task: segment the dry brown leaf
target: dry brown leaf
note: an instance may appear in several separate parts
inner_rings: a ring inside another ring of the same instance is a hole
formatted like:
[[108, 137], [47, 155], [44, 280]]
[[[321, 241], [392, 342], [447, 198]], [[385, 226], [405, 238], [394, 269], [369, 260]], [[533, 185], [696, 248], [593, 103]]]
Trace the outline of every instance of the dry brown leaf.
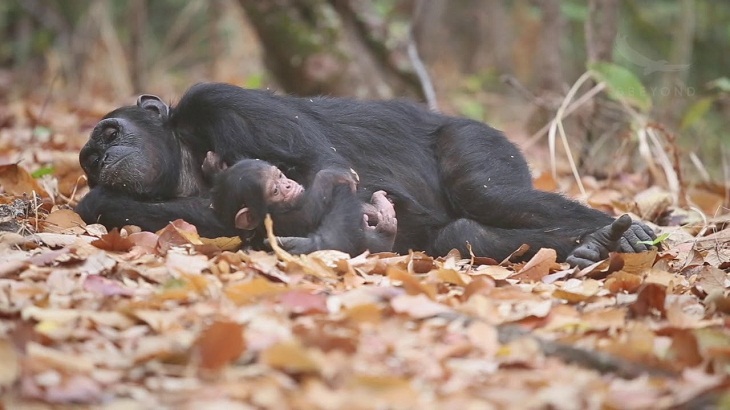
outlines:
[[180, 219], [170, 222], [165, 228], [164, 228], [156, 233], [159, 237], [158, 241], [159, 247], [164, 255], [170, 248], [177, 246], [190, 245], [204, 245], [200, 238], [194, 225], [192, 225]]
[[69, 209], [60, 209], [52, 212], [44, 219], [42, 224], [44, 232], [57, 233], [82, 234], [86, 232], [85, 223], [77, 213]]
[[584, 325], [590, 329], [600, 330], [615, 329], [619, 329], [626, 325], [627, 308], [611, 308], [609, 309], [604, 309], [586, 312], [582, 314], [581, 318]]
[[382, 315], [382, 308], [375, 304], [359, 304], [349, 308], [345, 308], [344, 312], [349, 320], [362, 323], [377, 323], [381, 321]]
[[283, 307], [293, 313], [299, 314], [328, 313], [326, 295], [318, 294], [297, 290], [293, 290], [279, 295], [278, 300]]
[[604, 287], [612, 293], [617, 293], [622, 292], [633, 293], [637, 291], [643, 282], [642, 278], [638, 275], [636, 275], [622, 271], [612, 273], [606, 280], [604, 286]]
[[0, 165], [0, 186], [4, 189], [6, 193], [17, 196], [28, 195], [35, 193], [41, 197], [49, 197], [48, 193], [44, 190], [36, 180], [23, 167], [16, 164], [6, 164], [4, 165]]
[[545, 276], [549, 274], [550, 270], [559, 267], [556, 262], [557, 258], [556, 252], [554, 249], [542, 248], [532, 257], [522, 269], [510, 278], [513, 279], [527, 281], [540, 281]]
[[502, 280], [506, 279], [515, 273], [514, 271], [506, 268], [506, 267], [498, 265], [484, 265], [478, 267], [472, 271], [472, 275], [485, 275], [489, 277], [494, 280]]
[[462, 296], [462, 301], [467, 301], [471, 297], [476, 294], [488, 294], [495, 286], [495, 281], [488, 276], [476, 276], [464, 289]]
[[701, 364], [703, 358], [700, 352], [698, 341], [693, 331], [687, 330], [679, 330], [672, 332], [672, 343], [670, 348], [671, 356], [671, 361], [675, 368], [680, 369], [686, 367], [695, 367]]
[[723, 292], [730, 287], [730, 278], [724, 271], [714, 267], [705, 265], [701, 267], [697, 273], [697, 286], [703, 291], [709, 294], [714, 291], [719, 292]]
[[90, 244], [98, 248], [112, 252], [125, 252], [130, 250], [134, 244], [128, 237], [122, 237], [118, 229], [114, 228], [111, 232], [102, 236], [100, 239], [95, 240]]
[[159, 236], [154, 233], [150, 232], [142, 231], [143, 232], [133, 233], [126, 237], [130, 241], [134, 244], [134, 248], [130, 251], [135, 253], [135, 255], [150, 254], [157, 254], [157, 247], [159, 239]]
[[636, 301], [629, 306], [632, 313], [638, 317], [650, 315], [657, 315], [664, 316], [665, 312], [666, 287], [655, 283], [645, 283], [638, 292], [638, 297]]
[[130, 296], [134, 295], [134, 290], [126, 287], [116, 281], [105, 278], [97, 274], [87, 276], [83, 283], [84, 290], [106, 296], [115, 296], [119, 295], [124, 296]]
[[278, 343], [261, 352], [260, 358], [261, 362], [273, 368], [281, 370], [290, 373], [307, 373], [318, 372], [320, 368], [316, 361], [312, 357], [308, 350], [296, 342], [290, 342]]
[[405, 314], [414, 319], [422, 319], [438, 315], [453, 312], [450, 308], [442, 304], [433, 301], [423, 294], [419, 294], [417, 295], [401, 295], [396, 297], [391, 300], [391, 306], [395, 312]]
[[205, 245], [211, 245], [217, 248], [222, 251], [235, 251], [241, 248], [242, 244], [241, 238], [236, 236], [237, 237], [230, 237], [206, 238], [200, 237], [201, 242]]
[[666, 212], [673, 202], [673, 197], [670, 192], [657, 186], [653, 186], [648, 189], [636, 195], [634, 199], [638, 209], [639, 215], [643, 220], [654, 221], [661, 215]]
[[264, 278], [258, 276], [249, 281], [238, 283], [227, 286], [224, 290], [227, 297], [236, 304], [244, 304], [251, 303], [260, 298], [281, 293], [287, 290], [285, 287], [278, 285]]
[[13, 345], [9, 340], [2, 338], [4, 339], [0, 339], [0, 363], [3, 363], [0, 367], [0, 392], [13, 385], [19, 376], [20, 372], [20, 367], [19, 358]]
[[551, 192], [555, 192], [558, 188], [558, 183], [553, 177], [551, 172], [540, 172], [537, 177], [533, 178], [533, 186], [537, 189], [544, 191]]
[[651, 250], [639, 253], [617, 253], [616, 255], [620, 256], [623, 260], [625, 265], [621, 268], [624, 272], [640, 275], [652, 267], [656, 259], [657, 253], [656, 248]]
[[165, 259], [165, 266], [174, 276], [190, 275], [193, 281], [205, 270], [209, 268], [209, 261], [207, 257], [203, 255], [190, 255], [178, 253], [168, 253]]
[[200, 361], [200, 365], [203, 369], [215, 371], [236, 360], [245, 350], [245, 344], [243, 334], [243, 326], [237, 323], [229, 321], [215, 321], [205, 329], [201, 333], [195, 345], [195, 351]]
[[437, 291], [433, 286], [424, 283], [412, 274], [399, 268], [390, 266], [387, 270], [387, 275], [391, 280], [400, 282], [405, 290], [410, 294], [417, 294], [421, 293], [426, 295], [431, 298], [435, 298]]
[[687, 194], [694, 205], [699, 207], [706, 215], [715, 215], [722, 207], [726, 197], [726, 193], [716, 193], [696, 187], [691, 187], [687, 192]]
[[436, 277], [439, 281], [463, 287], [466, 286], [466, 283], [457, 271], [453, 269], [442, 269], [435, 270]]
[[408, 267], [408, 271], [416, 274], [421, 273], [428, 273], [435, 267], [433, 258], [429, 256], [422, 252], [411, 252], [409, 256]]
[[570, 279], [559, 286], [553, 293], [554, 297], [573, 303], [578, 303], [586, 301], [597, 294], [601, 289], [601, 285], [598, 281], [591, 279], [580, 280], [578, 279]]

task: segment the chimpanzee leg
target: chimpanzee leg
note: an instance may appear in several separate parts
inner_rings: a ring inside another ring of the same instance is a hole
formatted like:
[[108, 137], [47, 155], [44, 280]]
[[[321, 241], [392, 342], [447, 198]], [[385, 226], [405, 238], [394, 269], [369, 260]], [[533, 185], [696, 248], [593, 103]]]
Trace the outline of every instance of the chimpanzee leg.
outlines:
[[[583, 236], [613, 223], [613, 218], [599, 211], [587, 207], [558, 194], [540, 191], [533, 188], [527, 164], [518, 149], [503, 137], [499, 132], [480, 123], [466, 120], [456, 120], [441, 128], [436, 149], [443, 186], [446, 187], [448, 197], [456, 212], [467, 218], [491, 227], [509, 228], [518, 238], [538, 240], [539, 232], [558, 232], [544, 237], [556, 240], [562, 235]], [[653, 232], [642, 224], [633, 224], [626, 230], [621, 250], [626, 252], [647, 250], [648, 246], [636, 242], [651, 239]]]
[[448, 197], [455, 209], [464, 216], [486, 225], [510, 228], [579, 227], [595, 229], [613, 221], [609, 216], [556, 194], [533, 189], [530, 173], [527, 164], [519, 150], [498, 132], [480, 123], [456, 120], [441, 129], [436, 151], [439, 156], [439, 163], [443, 184], [448, 191]]
[[[366, 236], [362, 222], [363, 215], [360, 201], [348, 185], [340, 184], [331, 189], [331, 206], [318, 210], [323, 213], [321, 221], [314, 231], [309, 233], [307, 237], [278, 237], [279, 244], [286, 250], [294, 254], [302, 254], [309, 253], [322, 249], [335, 249], [354, 255], [361, 253], [366, 249]], [[277, 232], [277, 220], [274, 214], [274, 232]]]
[[[433, 253], [442, 255], [455, 248], [461, 252], [463, 256], [468, 255], [467, 241], [471, 247], [472, 252], [478, 256], [485, 256], [500, 260], [505, 258], [515, 251], [523, 244], [527, 244], [531, 247], [522, 258], [528, 258], [535, 254], [540, 248], [551, 248], [556, 250], [559, 260], [565, 260], [577, 245], [580, 238], [585, 230], [580, 228], [550, 229], [511, 229], [486, 226], [470, 219], [462, 218], [447, 225], [439, 231], [433, 242], [434, 246]], [[585, 255], [589, 257], [593, 255]]]

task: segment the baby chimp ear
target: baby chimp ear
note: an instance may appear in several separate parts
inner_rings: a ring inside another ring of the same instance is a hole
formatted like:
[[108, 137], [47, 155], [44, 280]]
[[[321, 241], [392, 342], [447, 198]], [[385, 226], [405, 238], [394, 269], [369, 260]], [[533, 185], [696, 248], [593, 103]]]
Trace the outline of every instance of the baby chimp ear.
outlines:
[[162, 101], [158, 96], [147, 94], [143, 94], [138, 97], [137, 102], [137, 106], [156, 113], [158, 115], [163, 119], [166, 119], [169, 115], [170, 107]]
[[254, 230], [259, 224], [259, 222], [253, 213], [248, 207], [244, 207], [238, 211], [235, 217], [235, 226], [237, 229], [248, 230]]

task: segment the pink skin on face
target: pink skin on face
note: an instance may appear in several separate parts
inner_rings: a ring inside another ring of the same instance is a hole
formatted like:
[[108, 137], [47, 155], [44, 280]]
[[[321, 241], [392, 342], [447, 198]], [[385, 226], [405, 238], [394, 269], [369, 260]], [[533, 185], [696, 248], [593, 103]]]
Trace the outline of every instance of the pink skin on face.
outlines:
[[276, 167], [272, 165], [271, 173], [272, 177], [268, 179], [266, 190], [269, 203], [294, 203], [295, 200], [301, 196], [304, 191], [304, 187], [295, 181], [288, 178]]

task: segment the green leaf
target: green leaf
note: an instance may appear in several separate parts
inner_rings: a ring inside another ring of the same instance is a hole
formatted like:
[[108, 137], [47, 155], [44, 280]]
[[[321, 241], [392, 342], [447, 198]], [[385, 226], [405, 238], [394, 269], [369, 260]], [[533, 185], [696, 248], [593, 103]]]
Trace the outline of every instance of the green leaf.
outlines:
[[182, 279], [173, 278], [168, 280], [163, 284], [163, 288], [166, 289], [184, 288], [185, 287], [187, 283], [186, 281]]
[[721, 77], [717, 79], [716, 79], [709, 83], [709, 84], [711, 88], [715, 88], [723, 92], [730, 92], [730, 78], [726, 77]]
[[652, 103], [651, 99], [645, 88], [638, 79], [632, 72], [625, 68], [615, 64], [604, 62], [596, 62], [588, 65], [588, 68], [595, 79], [606, 84], [608, 96], [617, 100], [622, 101], [639, 109], [643, 112], [647, 112], [651, 109]]
[[483, 121], [485, 113], [484, 108], [479, 102], [464, 96], [454, 99], [454, 104], [457, 108], [459, 114], [468, 118]]
[[693, 125], [699, 120], [704, 117], [711, 108], [713, 103], [715, 99], [712, 97], [705, 97], [693, 103], [683, 116], [680, 127], [683, 131]]
[[264, 78], [262, 74], [254, 74], [247, 77], [244, 83], [244, 87], [246, 88], [253, 89], [258, 89], [262, 87], [264, 80]]
[[641, 244], [644, 244], [654, 246], [664, 242], [670, 235], [670, 233], [666, 232], [657, 237], [657, 238], [651, 241], [640, 241], [637, 243]]
[[574, 21], [581, 22], [585, 22], [588, 15], [588, 6], [584, 2], [580, 1], [578, 2], [562, 2], [560, 6], [562, 14], [569, 20]]
[[55, 169], [54, 168], [49, 166], [50, 167], [44, 167], [37, 170], [32, 173], [31, 174], [32, 177], [37, 179], [45, 175], [50, 175], [54, 173]]
[[33, 130], [33, 136], [36, 138], [40, 138], [45, 139], [49, 138], [52, 132], [49, 128], [41, 126], [36, 126]]

